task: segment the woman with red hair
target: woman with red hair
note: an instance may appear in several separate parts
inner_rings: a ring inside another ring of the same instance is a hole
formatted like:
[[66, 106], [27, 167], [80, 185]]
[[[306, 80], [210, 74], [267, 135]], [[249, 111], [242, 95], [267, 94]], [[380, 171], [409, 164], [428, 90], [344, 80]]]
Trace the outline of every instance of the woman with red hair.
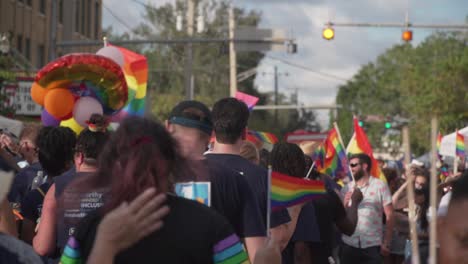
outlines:
[[[115, 263], [223, 263], [234, 258], [240, 263], [249, 259], [241, 243], [224, 217], [207, 207], [197, 202], [173, 196], [173, 179], [181, 176], [186, 173], [193, 173], [188, 163], [179, 155], [175, 141], [168, 133], [162, 125], [148, 118], [133, 118], [124, 120], [116, 132], [112, 135], [101, 153], [98, 163], [98, 171], [92, 176], [76, 186], [82, 188], [86, 187], [86, 192], [104, 189], [108, 190], [104, 196], [104, 206], [84, 218], [69, 241], [62, 256], [62, 263], [86, 262], [93, 247], [97, 229], [105, 214], [132, 200], [149, 188], [155, 188], [158, 193], [166, 194], [166, 204], [170, 209], [167, 215], [163, 220], [164, 224], [162, 228], [156, 231], [146, 234], [142, 240], [117, 254], [114, 259]], [[123, 230], [131, 227], [121, 226]]]

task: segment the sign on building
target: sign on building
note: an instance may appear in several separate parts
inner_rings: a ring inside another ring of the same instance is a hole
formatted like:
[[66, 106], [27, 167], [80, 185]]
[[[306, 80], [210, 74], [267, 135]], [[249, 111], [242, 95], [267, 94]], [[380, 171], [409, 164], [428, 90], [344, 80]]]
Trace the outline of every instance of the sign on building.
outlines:
[[31, 97], [30, 92], [33, 80], [27, 80], [19, 79], [16, 85], [8, 85], [7, 89], [4, 89], [5, 94], [8, 98], [7, 103], [15, 109], [15, 115], [36, 116], [40, 116], [42, 111], [42, 107], [34, 102]]

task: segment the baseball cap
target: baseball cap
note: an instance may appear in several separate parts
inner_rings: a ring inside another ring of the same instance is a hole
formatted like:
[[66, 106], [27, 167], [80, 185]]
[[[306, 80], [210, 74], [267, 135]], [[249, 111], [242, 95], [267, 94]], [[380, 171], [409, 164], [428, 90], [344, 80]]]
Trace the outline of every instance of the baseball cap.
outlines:
[[198, 101], [190, 100], [186, 101], [182, 101], [174, 107], [169, 115], [168, 121], [169, 123], [198, 129], [210, 135], [211, 135], [213, 129], [211, 112], [206, 105]]

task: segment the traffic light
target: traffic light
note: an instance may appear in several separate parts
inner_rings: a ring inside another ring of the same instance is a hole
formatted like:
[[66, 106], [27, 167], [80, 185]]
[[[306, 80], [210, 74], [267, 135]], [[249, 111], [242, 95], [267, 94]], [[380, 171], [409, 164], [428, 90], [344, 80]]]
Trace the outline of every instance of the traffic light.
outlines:
[[359, 120], [358, 123], [359, 126], [362, 127], [363, 127], [363, 121]]
[[411, 30], [405, 29], [407, 30], [403, 31], [402, 35], [402, 39], [406, 42], [410, 42], [412, 40], [413, 36], [413, 34]]
[[390, 129], [392, 126], [391, 122], [385, 122], [385, 127], [386, 129]]
[[329, 26], [324, 29], [323, 29], [322, 33], [322, 37], [327, 40], [330, 40], [334, 39], [334, 29], [330, 26]]

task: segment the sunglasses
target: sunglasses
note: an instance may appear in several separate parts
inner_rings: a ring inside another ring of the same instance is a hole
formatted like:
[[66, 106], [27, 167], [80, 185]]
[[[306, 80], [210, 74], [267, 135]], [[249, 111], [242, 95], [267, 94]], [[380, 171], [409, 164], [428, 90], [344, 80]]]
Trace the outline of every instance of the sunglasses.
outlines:
[[355, 167], [361, 164], [359, 163], [350, 163], [350, 167], [354, 168]]

